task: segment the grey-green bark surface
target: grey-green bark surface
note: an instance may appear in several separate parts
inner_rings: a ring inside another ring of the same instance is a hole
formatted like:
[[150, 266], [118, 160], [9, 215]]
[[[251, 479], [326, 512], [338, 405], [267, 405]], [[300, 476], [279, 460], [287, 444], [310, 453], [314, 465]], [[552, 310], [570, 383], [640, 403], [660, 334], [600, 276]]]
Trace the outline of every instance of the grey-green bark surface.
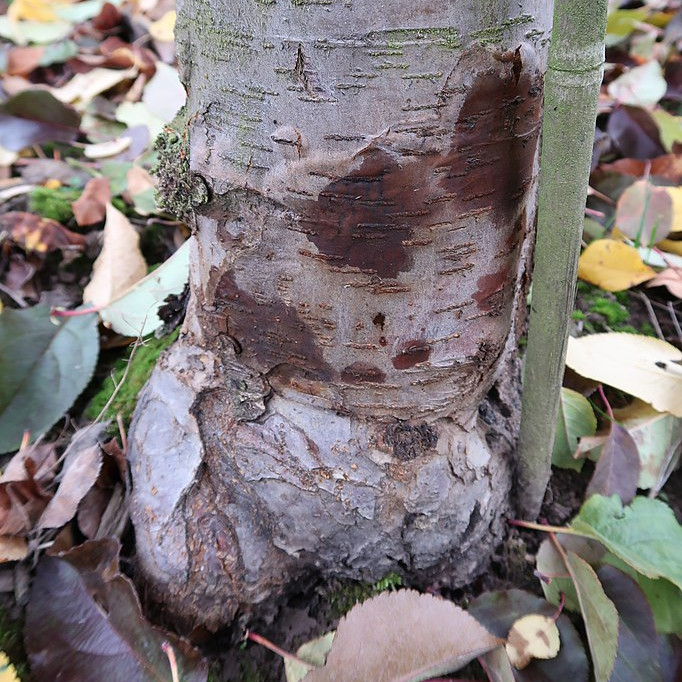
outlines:
[[209, 189], [210, 201], [197, 209], [190, 306], [182, 339], [160, 364], [141, 397], [131, 430], [129, 455], [134, 479], [133, 509], [139, 565], [150, 592], [188, 622], [216, 627], [239, 614], [272, 607], [278, 597], [319, 576], [375, 580], [393, 569], [421, 586], [433, 579], [460, 585], [485, 568], [508, 509], [518, 420], [517, 337], [525, 306], [529, 237], [533, 227], [548, 8], [541, 0], [444, 3], [398, 0], [182, 0], [176, 34], [188, 95], [186, 114], [191, 172]]
[[551, 456], [563, 376], [569, 323], [573, 306], [591, 158], [598, 95], [601, 84], [607, 9], [607, 0], [556, 0], [548, 68], [545, 83], [545, 100], [535, 261], [527, 353], [525, 358], [522, 418], [519, 446], [519, 505], [525, 517], [534, 520], [539, 513], [551, 472]]

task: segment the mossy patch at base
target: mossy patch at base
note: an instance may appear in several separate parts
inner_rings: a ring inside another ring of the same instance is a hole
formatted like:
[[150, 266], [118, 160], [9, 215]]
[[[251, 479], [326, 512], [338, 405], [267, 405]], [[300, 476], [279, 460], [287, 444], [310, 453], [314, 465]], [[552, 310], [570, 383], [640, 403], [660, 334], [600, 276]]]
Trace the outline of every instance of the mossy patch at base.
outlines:
[[150, 375], [161, 353], [171, 345], [178, 337], [179, 329], [167, 336], [160, 339], [152, 337], [142, 342], [137, 348], [131, 360], [129, 360], [132, 346], [124, 358], [119, 359], [115, 364], [110, 376], [103, 381], [101, 386], [85, 408], [84, 415], [87, 419], [95, 420], [110, 399], [117, 385], [122, 381], [129, 362], [130, 368], [120, 389], [102, 417], [114, 419], [120, 412], [124, 422], [128, 424], [136, 404], [138, 394]]

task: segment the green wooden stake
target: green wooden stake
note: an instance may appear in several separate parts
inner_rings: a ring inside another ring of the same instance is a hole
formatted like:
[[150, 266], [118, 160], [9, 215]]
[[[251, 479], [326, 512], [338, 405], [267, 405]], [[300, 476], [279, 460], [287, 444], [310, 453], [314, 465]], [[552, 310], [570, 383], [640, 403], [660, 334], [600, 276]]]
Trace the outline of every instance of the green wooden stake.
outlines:
[[568, 327], [575, 296], [575, 285], [590, 167], [598, 96], [601, 82], [608, 0], [555, 0], [553, 28], [546, 79], [536, 244], [528, 343], [525, 361], [521, 427], [519, 445], [517, 504], [524, 518], [532, 520], [538, 516], [551, 472], [551, 457], [565, 361]]

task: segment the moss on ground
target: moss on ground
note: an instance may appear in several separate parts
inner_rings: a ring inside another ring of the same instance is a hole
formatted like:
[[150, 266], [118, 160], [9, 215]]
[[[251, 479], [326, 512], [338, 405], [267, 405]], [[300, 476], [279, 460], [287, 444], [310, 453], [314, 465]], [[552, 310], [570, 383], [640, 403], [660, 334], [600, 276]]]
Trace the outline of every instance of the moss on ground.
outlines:
[[[161, 353], [177, 339], [180, 330], [176, 330], [169, 335], [160, 339], [152, 338], [146, 340], [138, 346], [133, 357], [126, 377], [120, 389], [104, 415], [105, 419], [113, 419], [120, 412], [125, 423], [128, 424], [136, 404], [138, 394], [150, 375]], [[99, 389], [89, 402], [84, 412], [86, 418], [92, 420], [96, 419], [111, 397], [117, 385], [122, 381], [129, 362], [130, 354], [132, 350], [132, 345], [125, 356], [116, 362], [109, 377], [104, 379]]]
[[330, 603], [334, 617], [340, 617], [344, 615], [353, 608], [356, 604], [361, 603], [383, 592], [396, 589], [402, 586], [402, 577], [395, 572], [391, 572], [379, 580], [374, 583], [368, 583], [352, 581], [333, 591], [329, 596]]
[[572, 318], [575, 322], [581, 322], [585, 333], [596, 333], [609, 331], [635, 333], [655, 336], [655, 331], [650, 323], [633, 315], [633, 305], [632, 294], [628, 291], [611, 293], [580, 280], [578, 283], [576, 303]]
[[72, 202], [76, 201], [80, 196], [83, 190], [67, 186], [62, 186], [54, 189], [43, 187], [38, 187], [31, 191], [28, 198], [28, 207], [30, 212], [35, 213], [43, 217], [51, 219], [64, 224], [73, 218]]
[[23, 682], [29, 682], [30, 678], [28, 663], [23, 641], [23, 621], [12, 618], [8, 610], [0, 606], [0, 650], [6, 654], [16, 671], [18, 678]]

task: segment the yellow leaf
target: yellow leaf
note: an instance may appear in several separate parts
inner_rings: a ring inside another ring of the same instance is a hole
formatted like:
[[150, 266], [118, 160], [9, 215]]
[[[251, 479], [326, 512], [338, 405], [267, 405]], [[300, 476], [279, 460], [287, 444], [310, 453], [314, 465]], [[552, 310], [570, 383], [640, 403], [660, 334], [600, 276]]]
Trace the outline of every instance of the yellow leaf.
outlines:
[[538, 614], [530, 614], [515, 621], [509, 633], [505, 647], [509, 658], [513, 666], [518, 669], [524, 669], [533, 658], [546, 659], [554, 658], [558, 654], [560, 646], [559, 632], [555, 622], [552, 618]]
[[608, 291], [621, 291], [652, 278], [656, 274], [654, 270], [644, 263], [635, 248], [623, 243], [608, 239], [602, 239], [593, 242], [585, 248], [579, 259], [578, 274], [579, 278], [596, 285]]
[[93, 266], [93, 276], [83, 292], [83, 301], [101, 307], [108, 305], [112, 300], [146, 275], [147, 271], [146, 263], [139, 248], [139, 235], [128, 219], [110, 203], [106, 206], [106, 216], [103, 239], [103, 247]]
[[566, 364], [580, 375], [622, 390], [650, 404], [659, 412], [669, 412], [675, 416], [682, 417], [682, 368], [678, 363], [682, 358], [682, 352], [667, 342], [651, 337], [625, 333], [603, 333], [577, 338], [569, 338]]
[[666, 239], [660, 242], [657, 246], [659, 248], [663, 251], [673, 254], [682, 256], [682, 241]]
[[20, 682], [19, 678], [14, 667], [10, 662], [8, 656], [4, 652], [0, 652], [0, 682]]
[[53, 0], [14, 0], [7, 10], [7, 15], [10, 20], [15, 21], [23, 20], [41, 22], [53, 22], [60, 19], [56, 11], [62, 6], [70, 4], [74, 0], [62, 0], [58, 3]]
[[672, 200], [673, 204], [673, 216], [671, 232], [682, 232], [682, 187], [665, 187]]
[[176, 19], [176, 11], [172, 10], [167, 12], [158, 20], [151, 23], [149, 27], [149, 34], [156, 40], [163, 42], [172, 42], [174, 39], [174, 30]]

